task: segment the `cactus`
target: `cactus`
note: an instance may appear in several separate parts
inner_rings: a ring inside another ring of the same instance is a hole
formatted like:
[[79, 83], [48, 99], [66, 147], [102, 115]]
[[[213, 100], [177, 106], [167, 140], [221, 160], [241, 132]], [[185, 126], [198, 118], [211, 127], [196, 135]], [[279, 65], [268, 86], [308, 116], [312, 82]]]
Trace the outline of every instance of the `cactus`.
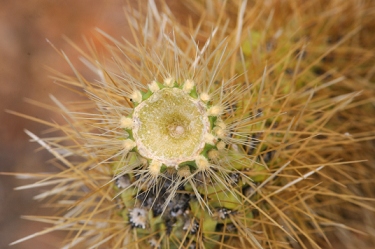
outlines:
[[[352, 232], [362, 233], [345, 225], [336, 212], [342, 203], [372, 210], [369, 198], [358, 196], [335, 179], [339, 174], [340, 181], [357, 180], [350, 178], [351, 165], [360, 165], [357, 159], [342, 161], [343, 155], [357, 151], [357, 141], [373, 139], [367, 134], [346, 134], [335, 119], [356, 104], [360, 92], [338, 90], [347, 84], [345, 64], [336, 63], [334, 68], [321, 75], [317, 69], [331, 66], [323, 59], [355, 37], [355, 29], [333, 44], [323, 41], [329, 34], [325, 25], [319, 18], [330, 20], [328, 15], [314, 16], [305, 10], [310, 22], [319, 21], [315, 36], [307, 44], [304, 30], [295, 34], [295, 27], [302, 29], [308, 25], [293, 18], [285, 18], [283, 29], [275, 30], [278, 21], [266, 22], [272, 18], [283, 20], [282, 13], [272, 17], [272, 9], [259, 3], [252, 7], [245, 1], [233, 1], [231, 6], [218, 1], [206, 1], [207, 10], [198, 1], [191, 4], [192, 10], [209, 18], [192, 26], [179, 24], [167, 8], [161, 13], [150, 0], [145, 20], [139, 13], [129, 19], [134, 33], [135, 43], [117, 41], [102, 31], [100, 40], [113, 61], [102, 58], [94, 47], [89, 47], [90, 55], [82, 52], [85, 64], [96, 73], [98, 80], [91, 82], [75, 71], [76, 79], [65, 76], [57, 77], [60, 82], [84, 91], [89, 100], [71, 107], [72, 111], [56, 100], [68, 121], [67, 125], [54, 126], [64, 132], [65, 136], [42, 139], [28, 131], [29, 135], [58, 159], [62, 172], [47, 178], [34, 185], [57, 184], [53, 189], [45, 192], [44, 197], [52, 196], [58, 207], [67, 212], [58, 217], [33, 218], [53, 225], [40, 234], [55, 230], [70, 230], [65, 248], [302, 248], [324, 248], [329, 243], [327, 227], [340, 227]], [[257, 22], [251, 20], [259, 8], [270, 15], [260, 14]], [[369, 67], [370, 58], [357, 67]], [[312, 1], [314, 6], [318, 7], [318, 1]], [[232, 17], [228, 22], [222, 16]], [[270, 30], [261, 30], [265, 26]]]

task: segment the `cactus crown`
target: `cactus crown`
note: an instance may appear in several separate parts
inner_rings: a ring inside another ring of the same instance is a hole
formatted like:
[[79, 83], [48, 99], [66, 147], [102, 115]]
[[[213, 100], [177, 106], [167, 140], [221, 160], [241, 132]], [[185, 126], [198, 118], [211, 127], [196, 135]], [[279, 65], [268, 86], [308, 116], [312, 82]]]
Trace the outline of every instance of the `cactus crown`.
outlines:
[[205, 145], [205, 135], [210, 132], [210, 127], [207, 115], [207, 107], [200, 101], [192, 97], [182, 90], [178, 88], [164, 88], [154, 93], [135, 107], [132, 117], [133, 125], [132, 131], [134, 140], [137, 145], [137, 149], [140, 155], [150, 160], [156, 160], [168, 167], [175, 167], [188, 161], [194, 161], [196, 156], [201, 153]]
[[125, 129], [127, 138], [124, 142], [124, 149], [126, 153], [132, 152], [137, 159], [144, 162], [148, 167], [149, 176], [155, 180], [160, 174], [165, 172], [168, 168], [176, 170], [180, 176], [187, 177], [192, 173], [207, 170], [210, 166], [210, 161], [218, 159], [213, 156], [223, 142], [225, 131], [225, 125], [221, 118], [223, 108], [219, 105], [213, 105], [207, 93], [199, 94], [193, 80], [186, 80], [184, 84], [179, 84], [171, 78], [164, 79], [164, 84], [154, 81], [148, 85], [148, 91], [142, 92], [137, 90], [131, 95], [134, 106], [133, 110], [128, 117], [121, 117], [120, 122], [120, 126]]

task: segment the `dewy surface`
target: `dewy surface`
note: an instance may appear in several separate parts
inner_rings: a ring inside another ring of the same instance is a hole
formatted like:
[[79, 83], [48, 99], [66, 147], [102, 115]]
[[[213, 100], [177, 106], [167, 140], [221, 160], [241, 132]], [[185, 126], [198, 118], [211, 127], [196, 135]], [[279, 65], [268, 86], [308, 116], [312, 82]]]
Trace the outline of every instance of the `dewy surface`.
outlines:
[[176, 166], [180, 163], [193, 160], [202, 150], [205, 144], [204, 139], [205, 135], [209, 130], [209, 122], [207, 117], [205, 105], [182, 90], [177, 88], [165, 88], [156, 92], [146, 100], [136, 107], [134, 111], [133, 118], [134, 125], [133, 134], [139, 153], [146, 158], [158, 160], [168, 166]]

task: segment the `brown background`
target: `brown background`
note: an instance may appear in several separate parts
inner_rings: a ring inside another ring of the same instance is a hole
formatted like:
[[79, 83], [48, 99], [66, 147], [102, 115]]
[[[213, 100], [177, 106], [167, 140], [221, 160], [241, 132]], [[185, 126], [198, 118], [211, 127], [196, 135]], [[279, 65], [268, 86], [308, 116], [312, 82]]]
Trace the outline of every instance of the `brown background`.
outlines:
[[[0, 172], [31, 172], [50, 171], [54, 169], [46, 162], [51, 157], [45, 151], [35, 152], [37, 145], [30, 142], [23, 130], [27, 129], [36, 134], [41, 134], [46, 127], [37, 123], [5, 113], [5, 108], [50, 121], [62, 119], [56, 115], [31, 105], [23, 100], [31, 99], [52, 104], [48, 94], [56, 96], [62, 101], [68, 101], [73, 95], [57, 86], [49, 77], [50, 73], [45, 69], [45, 65], [49, 66], [67, 74], [72, 74], [70, 68], [45, 40], [49, 39], [58, 49], [64, 50], [77, 66], [81, 67], [77, 59], [77, 54], [64, 40], [61, 36], [65, 35], [83, 47], [82, 36], [90, 37], [95, 32], [93, 28], [98, 27], [116, 37], [126, 35], [126, 23], [123, 8], [127, 3], [120, 0], [103, 1], [75, 0], [34, 0], [22, 1], [0, 0]], [[43, 214], [48, 214], [48, 209], [40, 208], [40, 204], [31, 197], [40, 192], [40, 189], [21, 191], [12, 190], [18, 186], [28, 182], [11, 176], [0, 176], [0, 249], [9, 248], [13, 249], [30, 248], [42, 249], [57, 248], [62, 234], [55, 233], [44, 236], [10, 247], [9, 243], [39, 230], [46, 225], [20, 219], [20, 215]]]

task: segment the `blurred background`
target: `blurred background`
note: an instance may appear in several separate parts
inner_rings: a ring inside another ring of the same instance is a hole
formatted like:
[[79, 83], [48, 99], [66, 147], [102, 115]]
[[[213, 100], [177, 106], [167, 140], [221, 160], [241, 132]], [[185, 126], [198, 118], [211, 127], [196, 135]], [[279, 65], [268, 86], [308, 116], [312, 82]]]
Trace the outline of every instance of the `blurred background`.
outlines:
[[[49, 97], [50, 93], [63, 102], [71, 99], [73, 95], [55, 84], [49, 77], [50, 73], [46, 70], [45, 66], [49, 66], [71, 76], [72, 72], [67, 64], [47, 42], [46, 38], [57, 48], [63, 50], [81, 71], [85, 72], [85, 68], [77, 61], [78, 53], [63, 39], [64, 35], [76, 42], [79, 46], [84, 47], [82, 36], [92, 37], [97, 27], [118, 38], [127, 34], [124, 9], [127, 5], [126, 1], [118, 0], [105, 1], [73, 0], [38, 0], [20, 1], [0, 0], [0, 126], [0, 172], [43, 172], [55, 170], [47, 161], [52, 157], [45, 151], [34, 151], [39, 147], [34, 143], [30, 143], [23, 129], [27, 129], [36, 134], [40, 135], [47, 127], [38, 123], [6, 113], [6, 109], [15, 111], [49, 121], [58, 121], [62, 118], [55, 114], [29, 104], [24, 100], [31, 99], [46, 103], [53, 104]], [[0, 248], [22, 249], [27, 248], [57, 248], [63, 234], [54, 233], [43, 236], [9, 247], [9, 243], [40, 230], [47, 225], [21, 219], [20, 215], [48, 215], [48, 209], [41, 208], [39, 203], [31, 198], [41, 190], [14, 191], [15, 187], [28, 183], [28, 181], [11, 176], [0, 175]]]

